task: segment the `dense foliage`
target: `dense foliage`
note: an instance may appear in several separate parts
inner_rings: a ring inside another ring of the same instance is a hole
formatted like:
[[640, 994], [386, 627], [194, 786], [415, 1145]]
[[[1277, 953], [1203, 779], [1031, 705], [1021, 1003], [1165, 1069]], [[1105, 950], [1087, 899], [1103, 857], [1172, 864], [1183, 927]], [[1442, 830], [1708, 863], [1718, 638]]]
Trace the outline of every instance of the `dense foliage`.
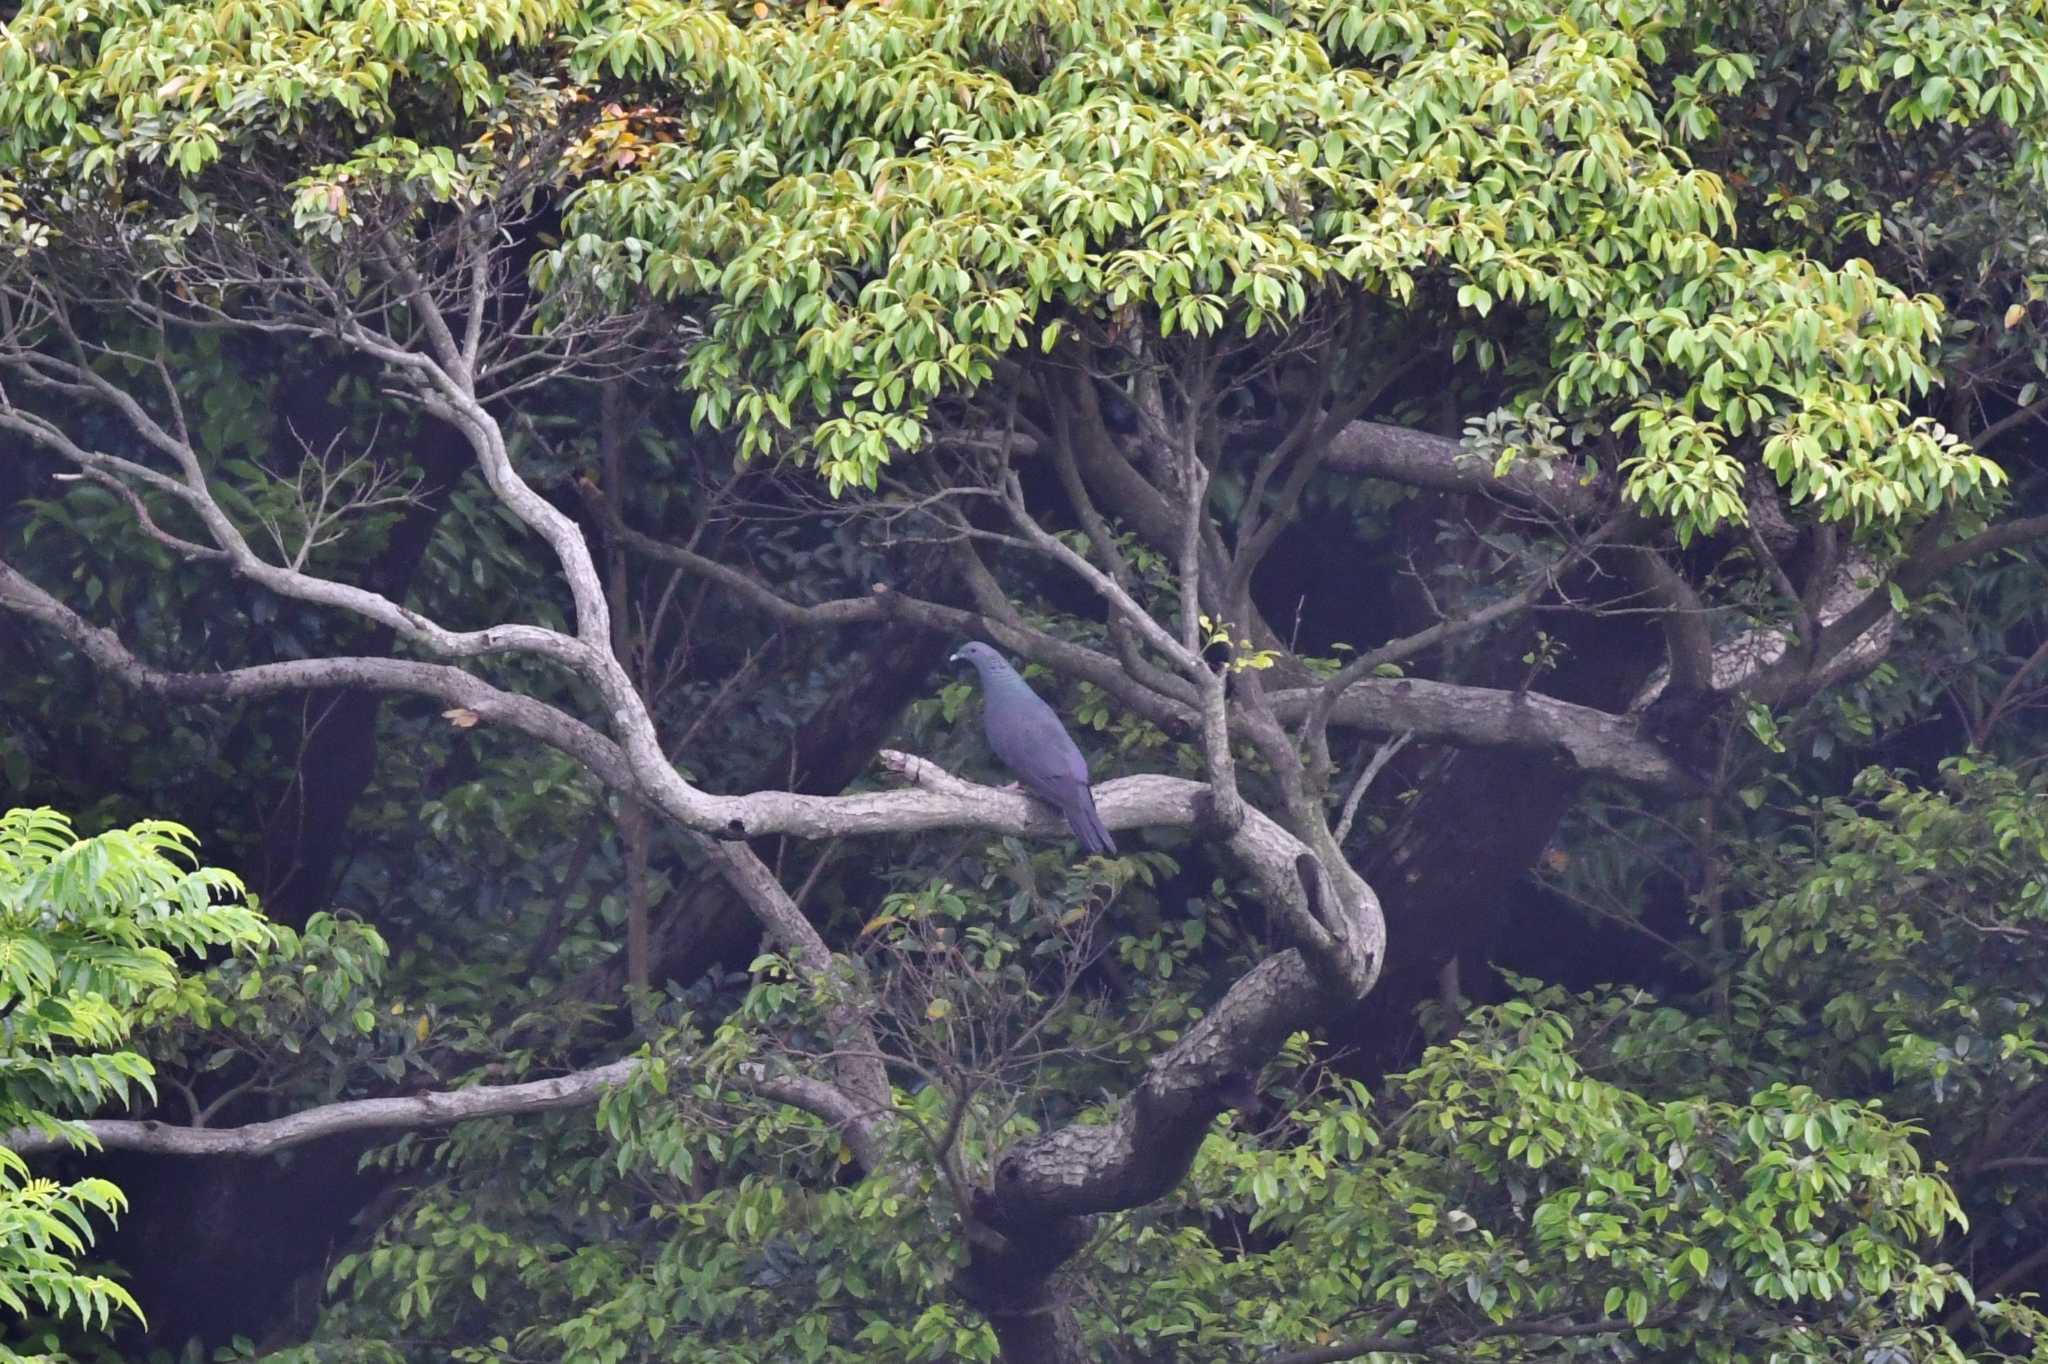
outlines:
[[[2041, 429], [2048, 418], [2048, 9], [2022, 2], [1687, 6], [1674, 0], [890, 0], [839, 5], [679, 0], [27, 0], [0, 31], [0, 794], [81, 813], [0, 823], [0, 1302], [44, 1314], [0, 1351], [292, 1361], [1326, 1361], [1375, 1356], [1849, 1361], [2048, 1359], [2048, 1127], [2048, 828], [2042, 821]], [[1123, 855], [1083, 859], [1034, 801], [990, 788], [973, 687], [940, 671], [963, 638], [993, 640], [1069, 720]], [[274, 925], [241, 908], [167, 815], [248, 880]], [[72, 1149], [99, 1142], [134, 1207], [114, 1241], [89, 1244], [122, 1197]]]
[[[0, 1016], [5, 1022], [0, 1063], [0, 1130], [41, 1132], [85, 1149], [95, 1142], [74, 1118], [154, 1089], [152, 1060], [125, 1046], [138, 1026], [207, 1012], [205, 993], [178, 969], [176, 958], [220, 946], [253, 948], [267, 941], [261, 918], [239, 903], [242, 885], [231, 872], [192, 865], [192, 836], [176, 824], [149, 822], [79, 840], [64, 817], [47, 809], [14, 809], [0, 816]], [[20, 1322], [40, 1316], [106, 1329], [116, 1311], [139, 1309], [120, 1282], [77, 1267], [100, 1228], [96, 1223], [127, 1206], [119, 1187], [92, 1176], [67, 1182], [33, 1174], [20, 1156], [0, 1148], [0, 1300]], [[0, 1342], [0, 1358], [10, 1362], [54, 1349], [61, 1338], [53, 1331]]]

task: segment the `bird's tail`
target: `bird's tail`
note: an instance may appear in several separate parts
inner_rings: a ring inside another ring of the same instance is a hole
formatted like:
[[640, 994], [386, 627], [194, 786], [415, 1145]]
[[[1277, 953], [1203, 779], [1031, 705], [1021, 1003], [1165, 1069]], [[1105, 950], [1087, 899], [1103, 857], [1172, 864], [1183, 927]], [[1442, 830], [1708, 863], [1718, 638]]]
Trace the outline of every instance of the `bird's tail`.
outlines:
[[1084, 848], [1089, 853], [1113, 856], [1117, 853], [1114, 841], [1099, 817], [1090, 790], [1084, 785], [1079, 794], [1079, 798], [1067, 812], [1070, 826]]

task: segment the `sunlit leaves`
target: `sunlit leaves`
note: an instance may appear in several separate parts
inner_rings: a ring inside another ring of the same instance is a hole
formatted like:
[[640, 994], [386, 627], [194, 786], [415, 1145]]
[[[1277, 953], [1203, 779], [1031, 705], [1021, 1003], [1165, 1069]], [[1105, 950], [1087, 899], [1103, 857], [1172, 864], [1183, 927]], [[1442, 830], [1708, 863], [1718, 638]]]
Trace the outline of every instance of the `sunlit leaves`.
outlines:
[[[1469, 1013], [1457, 1038], [1434, 1049], [1376, 1098], [1348, 1081], [1295, 1108], [1282, 1141], [1219, 1125], [1204, 1147], [1184, 1196], [1187, 1207], [1246, 1219], [1257, 1235], [1228, 1255], [1211, 1239], [1146, 1222], [1119, 1229], [1100, 1254], [1134, 1281], [1132, 1314], [1158, 1338], [1248, 1345], [1345, 1337], [1347, 1322], [1368, 1314], [1379, 1337], [1482, 1339], [1503, 1359], [1552, 1358], [1553, 1341], [1515, 1328], [1568, 1320], [1616, 1348], [1647, 1343], [1688, 1358], [1755, 1358], [1821, 1338], [1934, 1339], [1916, 1320], [1960, 1291], [1955, 1271], [1923, 1258], [1921, 1247], [1957, 1223], [1955, 1195], [1914, 1149], [1914, 1130], [1888, 1120], [1876, 1106], [1827, 1098], [1806, 1087], [1773, 1083], [1738, 1101], [1661, 1094], [1610, 1060], [1596, 1070], [1585, 1060], [1653, 1011], [1638, 993], [1574, 997], [1554, 991]], [[1148, 1296], [1142, 1286], [1156, 1281], [1179, 1287]]]
[[[489, 103], [495, 88], [482, 59], [503, 49], [531, 45], [571, 20], [575, 6], [544, 0], [376, 0], [304, 5], [288, 0], [236, 0], [226, 5], [137, 6], [106, 0], [102, 3], [23, 7], [0, 36], [0, 127], [9, 130], [0, 150], [20, 156], [42, 148], [84, 155], [86, 171], [115, 171], [124, 157], [163, 162], [194, 174], [218, 159], [223, 143], [259, 130], [302, 131], [316, 118], [342, 114], [370, 124], [388, 115], [399, 83], [429, 73], [454, 85], [465, 108]], [[107, 149], [93, 157], [82, 143]]]
[[[862, 5], [742, 16], [689, 0], [578, 4], [563, 0], [360, 0], [328, 6], [28, 7], [0, 45], [2, 156], [94, 180], [161, 165], [194, 185], [232, 149], [341, 130], [348, 154], [302, 168], [286, 211], [298, 229], [340, 243], [364, 216], [363, 196], [426, 205], [486, 206], [503, 179], [494, 127], [513, 110], [541, 125], [630, 89], [572, 141], [557, 170], [568, 231], [534, 263], [537, 283], [634, 306], [651, 296], [702, 310], [680, 341], [702, 419], [737, 429], [742, 454], [813, 462], [833, 489], [875, 487], [881, 468], [926, 439], [936, 401], [980, 389], [1059, 317], [1086, 317], [1186, 344], [1282, 336], [1323, 300], [1345, 300], [1449, 337], [1454, 353], [1497, 368], [1503, 328], [1516, 329], [1522, 397], [1634, 440], [1627, 490], [1688, 535], [1742, 516], [1739, 472], [1761, 464], [1821, 517], [1864, 522], [1912, 518], [1991, 486], [1997, 472], [1909, 411], [1932, 386], [1939, 311], [1861, 268], [1746, 248], [1736, 241], [1737, 197], [1685, 149], [1713, 135], [1721, 108], [1757, 79], [1752, 55], [1670, 41], [1682, 16], [1665, 5], [1405, 0], [1275, 11], [1237, 0], [1183, 0], [1171, 5], [1004, 3]], [[1844, 86], [1918, 84], [1903, 118], [2031, 118], [2048, 55], [2033, 27], [1993, 30], [1934, 1], [1875, 21], [1839, 70]], [[438, 115], [400, 123], [396, 91], [418, 91]]]
[[1937, 122], [1966, 126], [1993, 120], [2017, 129], [2022, 141], [2018, 163], [2039, 180], [2048, 170], [2043, 158], [2043, 135], [2048, 129], [2048, 25], [2039, 9], [2030, 6], [1988, 7], [1949, 0], [1911, 0], [1878, 14], [1855, 36], [1835, 76], [1838, 86], [1881, 96], [1888, 122], [1906, 129]]
[[[833, 486], [873, 486], [879, 466], [922, 437], [935, 396], [976, 387], [1048, 311], [1117, 316], [1136, 304], [1162, 337], [1255, 336], [1287, 327], [1321, 296], [1355, 290], [1391, 309], [1415, 308], [1418, 282], [1440, 278], [1472, 323], [1506, 306], [1551, 328], [1549, 404], [1638, 428], [1628, 490], [1689, 534], [1743, 516], [1739, 474], [1774, 440], [1768, 466], [1824, 517], [1865, 521], [1914, 516], [1995, 482], [1997, 472], [1905, 411], [1928, 390], [1939, 316], [1930, 300], [1905, 298], [1853, 263], [1842, 269], [1732, 247], [1736, 203], [1718, 177], [1689, 165], [1672, 140], [1705, 133], [1697, 112], [1659, 110], [1648, 67], [1667, 60], [1662, 10], [1383, 4], [1284, 18], [1212, 1], [1134, 17], [1126, 40], [1061, 53], [1030, 87], [1015, 85], [923, 17], [863, 9], [831, 22], [754, 26], [747, 39], [774, 46], [759, 107], [706, 121], [698, 148], [581, 191], [573, 219], [591, 237], [645, 241], [646, 285], [713, 301], [711, 330], [689, 363], [709, 420], [739, 426], [748, 453], [802, 454], [807, 446]], [[1680, 80], [1696, 99], [1737, 94], [1754, 73], [1752, 59], [1707, 47]], [[567, 248], [547, 268], [575, 268]]]
[[[182, 1007], [173, 955], [219, 947], [251, 948], [266, 940], [266, 930], [256, 913], [240, 904], [241, 884], [230, 872], [192, 866], [193, 835], [178, 825], [153, 820], [84, 840], [75, 839], [68, 821], [51, 810], [16, 809], [0, 816], [0, 1099], [0, 1133], [17, 1128], [59, 1135], [82, 1147], [91, 1144], [83, 1130], [65, 1120], [152, 1090], [150, 1062], [122, 1046], [139, 1020]], [[79, 1273], [71, 1263], [92, 1246], [94, 1213], [111, 1216], [126, 1207], [118, 1188], [94, 1178], [67, 1185], [29, 1176], [25, 1162], [0, 1146], [0, 1303], [20, 1316], [36, 1310], [105, 1329], [116, 1310], [138, 1311], [127, 1291], [106, 1277]]]

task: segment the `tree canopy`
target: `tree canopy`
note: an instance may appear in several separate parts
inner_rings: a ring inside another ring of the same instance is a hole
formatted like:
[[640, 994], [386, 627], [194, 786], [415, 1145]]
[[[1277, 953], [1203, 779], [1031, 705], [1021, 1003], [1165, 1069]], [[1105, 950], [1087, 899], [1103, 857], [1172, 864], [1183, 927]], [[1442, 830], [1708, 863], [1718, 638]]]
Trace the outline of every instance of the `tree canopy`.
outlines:
[[[163, 1076], [154, 1093], [0, 1080], [7, 1180], [86, 1136], [116, 1156], [49, 1193], [68, 1232], [23, 1241], [95, 1325], [139, 1305], [151, 1334], [121, 1345], [53, 1318], [36, 1348], [307, 1360], [1334, 1360], [1372, 1355], [1856, 1360], [2043, 1358], [2042, 1007], [2039, 570], [2048, 16], [2038, 4], [1110, 0], [969, 2], [26, 0], [0, 31], [0, 771], [11, 797], [146, 840], [187, 825], [277, 927], [197, 897], [218, 953], [159, 1011], [102, 991], [112, 1023], [33, 1042], [40, 1064]], [[951, 650], [974, 638], [1010, 656], [1081, 739], [1119, 856], [1080, 858], [1050, 807], [997, 785]], [[47, 886], [18, 908], [34, 991], [94, 960]], [[138, 1275], [134, 1296], [79, 1264], [113, 1174], [136, 1207], [107, 1253]], [[222, 1229], [216, 1209], [286, 1191], [292, 1208]], [[240, 1265], [271, 1287], [261, 1302], [215, 1306]], [[21, 986], [7, 1016], [58, 1018]]]

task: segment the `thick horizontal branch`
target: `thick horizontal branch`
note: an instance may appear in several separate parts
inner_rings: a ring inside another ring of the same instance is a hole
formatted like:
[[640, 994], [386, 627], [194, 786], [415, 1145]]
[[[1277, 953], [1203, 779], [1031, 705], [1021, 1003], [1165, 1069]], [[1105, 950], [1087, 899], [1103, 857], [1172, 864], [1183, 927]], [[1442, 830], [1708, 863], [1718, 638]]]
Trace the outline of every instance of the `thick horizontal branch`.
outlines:
[[[187, 1127], [150, 1120], [94, 1119], [69, 1124], [101, 1148], [172, 1156], [265, 1156], [325, 1138], [355, 1131], [432, 1129], [475, 1119], [521, 1115], [596, 1105], [607, 1092], [627, 1084], [650, 1061], [635, 1057], [547, 1079], [503, 1085], [481, 1085], [409, 1096], [352, 1100], [318, 1106], [272, 1120], [227, 1128]], [[721, 1082], [745, 1093], [803, 1110], [839, 1129], [865, 1163], [875, 1158], [874, 1144], [863, 1139], [874, 1115], [825, 1081], [798, 1076], [725, 1076]], [[10, 1151], [23, 1156], [74, 1149], [62, 1135], [14, 1129], [0, 1140]]]
[[[1304, 885], [1298, 861], [1308, 851], [1299, 840], [1258, 809], [1248, 806], [1242, 823], [1220, 838], [1257, 884], [1264, 905], [1288, 939], [1303, 944], [1322, 989], [1361, 999], [1370, 988], [1384, 953], [1384, 925], [1374, 892], [1345, 867], [1324, 870], [1340, 882]], [[738, 799], [755, 803], [765, 824], [748, 826], [748, 833], [791, 833], [808, 823], [810, 802], [826, 805], [853, 832], [972, 826], [997, 833], [1059, 837], [1066, 825], [1054, 808], [1019, 792], [982, 786], [958, 778], [930, 761], [893, 750], [882, 750], [883, 765], [914, 783], [916, 789], [822, 798], [763, 793]], [[1093, 788], [1098, 812], [1108, 828], [1161, 827], [1211, 829], [1210, 788], [1205, 782], [1163, 775], [1142, 774], [1106, 781]]]
[[[1489, 459], [1465, 448], [1458, 439], [1382, 422], [1356, 420], [1346, 423], [1328, 438], [1320, 464], [1321, 468], [1436, 491], [1493, 497], [1574, 519], [1597, 516], [1611, 504], [1612, 479], [1603, 473], [1587, 479], [1581, 470], [1557, 461], [1519, 460], [1498, 477]], [[1166, 499], [1116, 452], [1114, 442], [1097, 418], [1086, 471], [1091, 478], [1121, 475], [1120, 496], [1111, 499], [1126, 516], [1133, 516], [1133, 502], [1152, 514], [1134, 516], [1157, 536], [1172, 516]], [[946, 442], [973, 448], [992, 448], [1027, 457], [1039, 453], [1039, 443], [1027, 435], [987, 428], [970, 428], [945, 435]], [[1092, 408], [1092, 388], [1083, 380], [1064, 396]], [[1116, 462], [1105, 472], [1105, 454], [1116, 454]]]
[[[1536, 694], [1437, 682], [1416, 678], [1374, 678], [1357, 682], [1341, 695], [1330, 713], [1333, 724], [1389, 734], [1413, 731], [1417, 740], [1478, 748], [1499, 747], [1554, 752], [1582, 771], [1641, 785], [1677, 790], [1690, 789], [1694, 780], [1653, 741], [1639, 734], [1634, 719]], [[1304, 688], [1274, 693], [1269, 699], [1276, 716], [1292, 723], [1317, 703], [1319, 688]]]
[[[112, 677], [147, 693], [181, 701], [233, 700], [330, 687], [355, 687], [433, 696], [547, 743], [621, 790], [639, 786], [617, 746], [604, 735], [543, 702], [498, 689], [455, 666], [386, 658], [299, 659], [208, 674], [171, 673], [137, 659], [113, 633], [93, 625], [0, 561], [0, 606], [51, 626]], [[1332, 713], [1338, 724], [1478, 746], [1537, 747], [1560, 751], [1582, 769], [1650, 785], [1683, 786], [1683, 772], [1624, 718], [1544, 697], [1410, 679], [1368, 679], [1348, 689]], [[1049, 810], [1028, 798], [962, 782], [950, 788], [819, 796], [773, 791], [723, 797], [698, 793], [718, 820], [712, 831], [731, 836], [778, 834], [823, 838], [975, 826], [997, 832], [1058, 836], [1058, 821]], [[1135, 777], [1104, 783], [1097, 798], [1109, 828], [1191, 824], [1206, 786], [1165, 777]], [[1283, 719], [1295, 718], [1314, 702], [1315, 690], [1275, 694], [1274, 709]], [[919, 760], [887, 754], [884, 759], [905, 772]]]
[[[508, 1085], [486, 1085], [405, 1097], [353, 1100], [323, 1105], [269, 1121], [228, 1128], [192, 1128], [148, 1120], [92, 1119], [75, 1124], [102, 1148], [184, 1156], [263, 1156], [338, 1134], [362, 1130], [434, 1128], [476, 1118], [536, 1113], [595, 1104], [607, 1090], [624, 1085], [647, 1061], [629, 1057], [600, 1067], [542, 1080]], [[5, 1135], [5, 1145], [21, 1156], [71, 1148], [69, 1143], [54, 1134], [16, 1130]]]
[[1463, 448], [1460, 441], [1409, 428], [1368, 421], [1352, 421], [1331, 437], [1323, 466], [1334, 470], [1444, 492], [1491, 496], [1574, 519], [1598, 515], [1610, 500], [1605, 478], [1585, 479], [1578, 470], [1561, 463], [1530, 460], [1518, 461], [1497, 478], [1488, 459]]
[[[1638, 735], [1632, 720], [1542, 696], [1410, 679], [1367, 679], [1348, 687], [1332, 709], [1331, 718], [1340, 725], [1395, 733], [1414, 730], [1418, 738], [1483, 747], [1537, 748], [1561, 753], [1578, 768], [1638, 784], [1684, 789], [1692, 779], [1653, 742]], [[1134, 682], [1110, 658], [1052, 637], [1020, 631], [987, 615], [914, 598], [880, 587], [871, 596], [811, 604], [794, 603], [746, 572], [610, 522], [612, 531], [632, 550], [698, 574], [725, 587], [780, 620], [810, 627], [902, 618], [964, 635], [978, 633], [1060, 672], [1096, 683], [1152, 721], [1191, 726], [1198, 717], [1186, 703]], [[1397, 451], [1414, 441], [1427, 444], [1436, 461], [1476, 467], [1491, 483], [1490, 470], [1460, 451], [1457, 443], [1400, 428], [1376, 427]], [[1317, 692], [1301, 690], [1273, 694], [1274, 713], [1290, 723], [1306, 713]], [[602, 512], [601, 498], [591, 498], [593, 508]]]
[[[472, 710], [480, 720], [503, 723], [577, 759], [596, 776], [623, 791], [645, 788], [612, 740], [544, 702], [499, 690], [454, 666], [384, 658], [298, 659], [210, 674], [166, 673], [133, 656], [112, 632], [94, 626], [0, 560], [0, 607], [49, 624], [113, 678], [142, 691], [174, 700], [228, 700], [331, 687], [356, 687], [435, 696]], [[1017, 835], [1063, 836], [1064, 825], [1052, 809], [1021, 794], [975, 785], [911, 755], [884, 751], [885, 766], [916, 783], [914, 789], [825, 796], [771, 790], [730, 797], [692, 791], [695, 818], [684, 824], [729, 838], [779, 834], [819, 839], [964, 827]], [[1110, 827], [1191, 826], [1206, 818], [1205, 784], [1166, 776], [1135, 776], [1099, 786], [1097, 803]], [[1236, 835], [1264, 861], [1277, 886], [1291, 884], [1291, 872], [1281, 873], [1298, 848], [1291, 837], [1261, 818]]]

